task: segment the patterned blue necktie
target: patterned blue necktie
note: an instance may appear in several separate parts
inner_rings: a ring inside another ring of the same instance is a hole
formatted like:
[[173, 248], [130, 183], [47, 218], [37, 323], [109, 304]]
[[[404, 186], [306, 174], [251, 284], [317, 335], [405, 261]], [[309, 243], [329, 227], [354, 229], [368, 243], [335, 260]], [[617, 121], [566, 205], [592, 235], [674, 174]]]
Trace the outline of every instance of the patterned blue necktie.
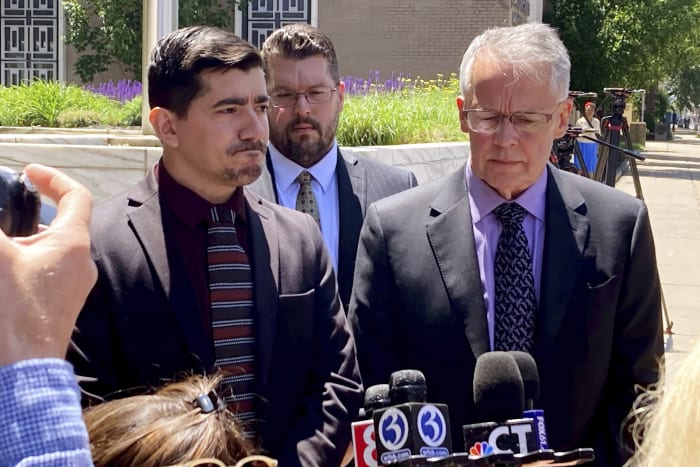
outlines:
[[534, 339], [535, 313], [537, 307], [532, 268], [532, 260], [529, 252], [528, 243], [522, 224], [526, 210], [516, 203], [505, 203], [498, 206], [494, 211], [503, 227], [498, 242], [495, 259], [495, 319], [494, 350], [500, 351], [519, 350], [531, 353]]

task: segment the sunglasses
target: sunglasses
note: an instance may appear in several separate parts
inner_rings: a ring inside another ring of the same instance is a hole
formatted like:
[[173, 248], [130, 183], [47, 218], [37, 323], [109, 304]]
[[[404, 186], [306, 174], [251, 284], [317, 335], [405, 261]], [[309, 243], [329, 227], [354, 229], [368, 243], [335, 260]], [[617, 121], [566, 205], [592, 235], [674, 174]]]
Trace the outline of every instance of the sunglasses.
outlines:
[[[249, 455], [237, 461], [233, 467], [258, 467], [262, 465], [266, 467], [277, 467], [278, 463], [275, 459], [262, 455]], [[215, 458], [203, 458], [199, 459], [193, 460], [186, 463], [169, 466], [167, 467], [192, 467], [204, 465], [214, 465], [220, 467], [228, 467], [221, 461]]]

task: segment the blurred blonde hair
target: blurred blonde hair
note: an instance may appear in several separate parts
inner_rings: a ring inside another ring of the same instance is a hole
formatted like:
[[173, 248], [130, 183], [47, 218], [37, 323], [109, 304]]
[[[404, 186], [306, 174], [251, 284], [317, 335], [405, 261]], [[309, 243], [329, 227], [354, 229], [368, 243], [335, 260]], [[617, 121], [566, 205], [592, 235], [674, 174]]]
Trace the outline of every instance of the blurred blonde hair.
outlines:
[[629, 467], [684, 466], [697, 465], [700, 461], [700, 444], [696, 432], [700, 424], [700, 341], [698, 341], [679, 367], [675, 369], [672, 383], [665, 387], [663, 379], [656, 387], [636, 400], [632, 415], [637, 418], [633, 431], [635, 436], [636, 450], [635, 454], [625, 465]]
[[244, 438], [242, 431], [233, 413], [224, 408], [206, 413], [194, 402], [199, 395], [207, 395], [219, 385], [222, 375], [210, 377], [195, 375], [182, 381], [167, 385], [150, 395], [140, 395], [106, 402], [88, 409], [83, 414], [89, 432], [92, 454], [95, 466], [129, 466], [152, 467], [184, 463], [194, 459], [215, 457], [230, 466], [253, 451], [250, 442]]

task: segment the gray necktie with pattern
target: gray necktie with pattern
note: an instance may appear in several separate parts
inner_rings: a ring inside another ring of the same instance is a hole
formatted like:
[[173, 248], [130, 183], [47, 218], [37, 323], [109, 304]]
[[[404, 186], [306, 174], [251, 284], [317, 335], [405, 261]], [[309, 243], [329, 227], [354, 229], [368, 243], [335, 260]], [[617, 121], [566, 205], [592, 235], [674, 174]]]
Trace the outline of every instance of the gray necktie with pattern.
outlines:
[[312, 190], [311, 185], [312, 175], [307, 171], [303, 171], [295, 180], [300, 186], [296, 202], [296, 210], [309, 214], [313, 217], [320, 226], [320, 221], [317, 201]]
[[503, 227], [497, 246], [495, 261], [495, 317], [494, 350], [505, 351], [511, 350], [532, 351], [534, 340], [536, 301], [531, 257], [526, 236], [522, 226], [526, 210], [516, 203], [503, 203], [493, 210]]

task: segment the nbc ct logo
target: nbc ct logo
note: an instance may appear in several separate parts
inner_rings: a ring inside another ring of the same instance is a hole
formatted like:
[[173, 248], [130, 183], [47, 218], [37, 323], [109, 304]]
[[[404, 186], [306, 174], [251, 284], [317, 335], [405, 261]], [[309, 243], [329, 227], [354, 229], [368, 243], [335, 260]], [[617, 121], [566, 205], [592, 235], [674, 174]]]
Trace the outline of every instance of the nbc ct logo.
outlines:
[[407, 440], [408, 436], [408, 421], [405, 415], [399, 410], [395, 408], [389, 408], [381, 415], [379, 422], [379, 437], [382, 445], [389, 451], [393, 451], [403, 447]]
[[421, 440], [428, 446], [433, 447], [441, 446], [445, 440], [446, 434], [446, 422], [440, 410], [432, 405], [424, 405], [419, 411], [417, 416], [418, 424], [418, 429]]

